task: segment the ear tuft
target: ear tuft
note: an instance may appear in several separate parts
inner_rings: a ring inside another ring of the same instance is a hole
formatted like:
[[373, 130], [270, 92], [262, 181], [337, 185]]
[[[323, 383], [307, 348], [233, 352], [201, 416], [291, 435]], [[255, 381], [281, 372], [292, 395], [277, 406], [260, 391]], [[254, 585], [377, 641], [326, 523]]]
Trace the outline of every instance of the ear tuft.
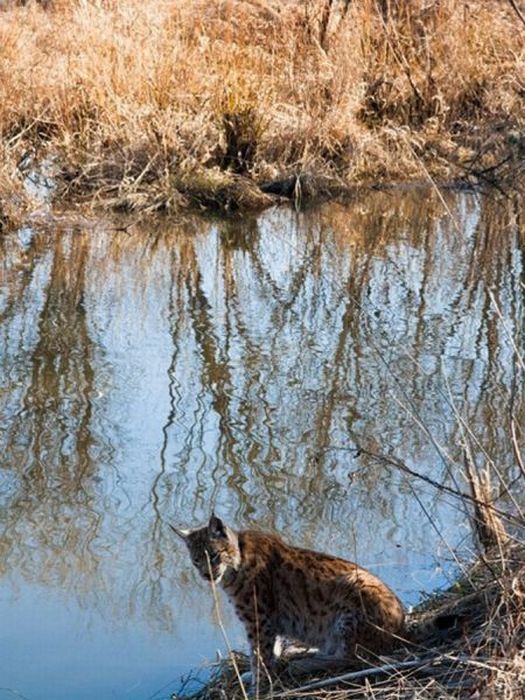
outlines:
[[212, 513], [208, 524], [208, 528], [209, 536], [213, 539], [217, 539], [226, 538], [227, 534], [226, 527], [222, 520]]
[[187, 529], [181, 529], [177, 528], [170, 524], [169, 525], [169, 526], [173, 531], [176, 535], [185, 541], [191, 532], [191, 530]]

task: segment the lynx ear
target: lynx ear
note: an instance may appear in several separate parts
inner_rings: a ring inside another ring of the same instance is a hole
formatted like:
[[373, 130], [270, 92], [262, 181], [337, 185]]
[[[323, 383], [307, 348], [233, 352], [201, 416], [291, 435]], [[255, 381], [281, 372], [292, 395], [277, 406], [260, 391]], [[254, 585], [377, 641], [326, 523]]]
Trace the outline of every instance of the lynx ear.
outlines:
[[225, 525], [221, 519], [216, 516], [212, 512], [208, 525], [208, 531], [211, 538], [215, 539], [226, 538], [227, 536], [227, 530]]
[[170, 524], [169, 525], [169, 526], [173, 531], [176, 535], [185, 541], [191, 532], [191, 530], [187, 529], [179, 529]]

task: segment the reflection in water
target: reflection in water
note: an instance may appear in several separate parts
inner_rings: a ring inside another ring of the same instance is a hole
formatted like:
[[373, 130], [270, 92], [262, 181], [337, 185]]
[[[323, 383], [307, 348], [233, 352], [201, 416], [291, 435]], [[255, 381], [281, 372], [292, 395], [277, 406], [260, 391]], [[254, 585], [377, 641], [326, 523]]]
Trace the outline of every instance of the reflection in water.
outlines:
[[[303, 214], [278, 209], [256, 219], [208, 224], [197, 220], [165, 230], [121, 234], [103, 230], [34, 233], [28, 230], [1, 239], [0, 368], [3, 380], [0, 401], [0, 591], [20, 590], [35, 584], [60, 592], [94, 618], [147, 624], [157, 636], [170, 634], [174, 664], [185, 648], [202, 649], [202, 638], [188, 641], [188, 617], [199, 611], [213, 637], [209, 598], [165, 527], [166, 520], [195, 525], [206, 518], [212, 506], [236, 526], [258, 526], [276, 531], [293, 541], [355, 558], [377, 570], [409, 603], [444, 580], [433, 562], [450, 558], [447, 547], [468, 543], [465, 514], [451, 498], [438, 498], [430, 487], [356, 455], [357, 446], [397, 456], [419, 472], [464, 489], [460, 465], [466, 444], [480, 466], [492, 463], [496, 479], [513, 480], [516, 467], [509, 441], [510, 422], [523, 426], [523, 364], [513, 345], [523, 351], [523, 247], [520, 203], [447, 194], [448, 213], [434, 193], [370, 194], [349, 206], [331, 205]], [[518, 509], [517, 495], [507, 496], [506, 508]]]

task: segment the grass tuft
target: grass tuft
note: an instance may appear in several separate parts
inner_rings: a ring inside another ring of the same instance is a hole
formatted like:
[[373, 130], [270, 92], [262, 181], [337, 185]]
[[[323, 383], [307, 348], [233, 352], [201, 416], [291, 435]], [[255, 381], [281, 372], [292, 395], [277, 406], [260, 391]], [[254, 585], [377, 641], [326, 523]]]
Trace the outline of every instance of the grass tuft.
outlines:
[[[34, 150], [37, 161], [52, 158], [57, 165], [57, 196], [93, 201], [111, 206], [127, 203], [136, 208], [160, 208], [186, 201], [185, 191], [194, 172], [193, 193], [204, 183], [200, 205], [247, 207], [267, 201], [254, 193], [259, 184], [308, 174], [349, 187], [368, 183], [422, 180], [426, 173], [439, 182], [465, 177], [482, 182], [518, 181], [525, 152], [525, 30], [512, 3], [495, 0], [438, 0], [423, 3], [413, 0], [222, 0], [161, 0], [63, 0], [4, 2], [0, 6], [0, 142]], [[208, 182], [217, 180], [216, 170], [249, 180], [250, 186], [229, 188], [227, 195], [209, 196]]]

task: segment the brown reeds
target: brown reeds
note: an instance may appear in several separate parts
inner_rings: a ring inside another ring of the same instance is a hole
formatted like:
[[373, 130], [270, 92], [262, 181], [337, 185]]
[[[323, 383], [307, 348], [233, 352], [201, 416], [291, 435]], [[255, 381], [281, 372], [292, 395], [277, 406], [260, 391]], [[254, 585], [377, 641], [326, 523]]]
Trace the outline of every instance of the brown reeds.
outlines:
[[[447, 591], [432, 598], [415, 610], [411, 617], [412, 628], [420, 631], [415, 642], [402, 645], [393, 656], [363, 663], [338, 676], [311, 680], [297, 674], [293, 660], [274, 684], [271, 693], [260, 693], [261, 699], [280, 698], [327, 698], [339, 700], [378, 698], [386, 700], [419, 698], [423, 700], [471, 697], [518, 700], [525, 694], [525, 544], [508, 540], [503, 547], [492, 548], [481, 556], [470, 568], [467, 576], [461, 578]], [[235, 666], [231, 659], [223, 659], [216, 667], [210, 683], [192, 696], [195, 700], [234, 699], [243, 697], [236, 673], [249, 667], [247, 658], [235, 653]]]
[[[397, 651], [391, 656], [374, 659], [364, 656], [338, 675], [311, 679], [304, 677], [300, 659], [285, 657], [280, 674], [270, 690], [256, 694], [263, 700], [282, 698], [317, 698], [325, 700], [375, 699], [388, 700], [450, 700], [458, 698], [521, 700], [525, 695], [525, 542], [510, 535], [504, 524], [501, 509], [495, 506], [495, 498], [488, 466], [480, 474], [466, 449], [464, 465], [464, 476], [472, 493], [456, 493], [471, 511], [472, 529], [479, 546], [478, 555], [448, 590], [425, 599], [409, 616], [406, 633], [399, 641]], [[209, 683], [191, 696], [195, 700], [235, 699], [243, 697], [246, 689], [238, 684], [239, 671], [249, 667], [248, 658], [230, 651], [230, 656], [217, 665]], [[519, 515], [504, 520], [522, 533], [525, 522], [518, 506]], [[513, 444], [522, 477], [522, 458], [512, 425]], [[391, 466], [404, 470], [403, 464], [390, 462]]]
[[232, 209], [264, 207], [278, 195], [298, 197], [297, 181], [310, 183], [303, 196], [316, 194], [318, 180], [324, 192], [358, 184], [426, 179], [427, 174], [441, 182], [466, 177], [497, 183], [504, 175], [516, 178], [525, 148], [525, 31], [511, 3], [494, 0], [443, 0], [423, 3], [412, 0], [286, 0], [198, 0], [190, 3], [180, 0], [50, 0], [46, 2], [4, 2], [0, 7], [0, 141], [35, 151], [35, 161], [52, 159], [58, 184], [57, 195], [123, 208], [170, 209], [187, 203]]
[[6, 147], [0, 143], [0, 235], [5, 231], [20, 226], [23, 222], [26, 216], [35, 207], [29, 192], [24, 185], [23, 177], [18, 166], [19, 161], [14, 150]]

